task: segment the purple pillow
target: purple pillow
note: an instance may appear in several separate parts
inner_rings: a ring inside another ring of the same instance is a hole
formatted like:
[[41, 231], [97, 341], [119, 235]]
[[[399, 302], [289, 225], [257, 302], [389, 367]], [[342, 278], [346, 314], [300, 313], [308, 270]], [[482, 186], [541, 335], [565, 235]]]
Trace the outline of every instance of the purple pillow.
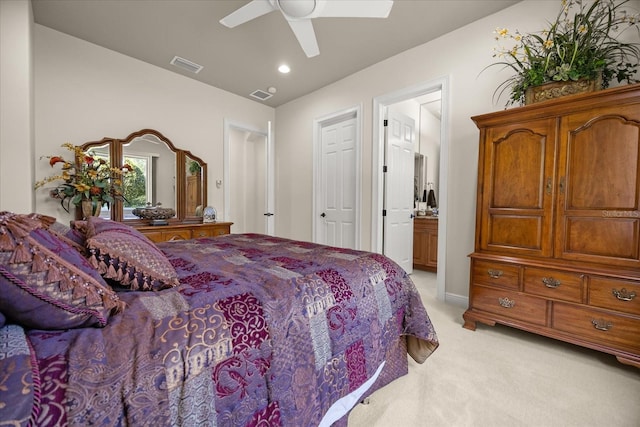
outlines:
[[119, 312], [124, 308], [124, 304], [77, 249], [48, 229], [55, 221], [53, 218], [35, 214], [25, 215], [6, 212], [0, 212], [0, 310], [7, 319], [7, 323], [16, 323], [27, 328], [50, 330], [59, 330], [92, 326], [105, 327], [110, 315]]
[[158, 290], [179, 285], [176, 271], [170, 263], [165, 254], [157, 248], [155, 244], [137, 230], [125, 224], [96, 217], [89, 217], [87, 221], [87, 246], [89, 250], [89, 262], [106, 278], [111, 279], [132, 290]]

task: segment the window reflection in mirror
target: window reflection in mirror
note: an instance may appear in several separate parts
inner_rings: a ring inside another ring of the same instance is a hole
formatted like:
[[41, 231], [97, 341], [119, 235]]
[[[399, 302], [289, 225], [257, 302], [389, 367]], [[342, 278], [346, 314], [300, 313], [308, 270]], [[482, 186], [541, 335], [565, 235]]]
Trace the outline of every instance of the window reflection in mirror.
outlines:
[[176, 154], [168, 148], [164, 142], [154, 135], [150, 134], [144, 134], [123, 145], [123, 164], [131, 164], [133, 170], [125, 186], [125, 196], [126, 200], [123, 205], [123, 219], [136, 219], [137, 217], [132, 214], [132, 210], [137, 207], [143, 207], [150, 203], [153, 207], [159, 204], [166, 208], [176, 208], [176, 189], [175, 185], [176, 169]]

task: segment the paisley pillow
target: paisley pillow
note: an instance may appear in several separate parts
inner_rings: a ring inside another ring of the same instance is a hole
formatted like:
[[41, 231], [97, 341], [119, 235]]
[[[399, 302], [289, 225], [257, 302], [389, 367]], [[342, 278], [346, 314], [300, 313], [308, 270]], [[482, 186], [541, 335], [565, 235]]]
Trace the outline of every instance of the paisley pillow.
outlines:
[[91, 326], [105, 327], [110, 316], [124, 309], [124, 304], [79, 251], [56, 233], [50, 231], [49, 227], [56, 222], [54, 218], [35, 214], [24, 215], [7, 212], [0, 212], [0, 310], [6, 318], [6, 323], [16, 323], [27, 328], [51, 330], [58, 330]]
[[132, 290], [157, 290], [177, 286], [179, 283], [176, 271], [163, 252], [158, 249], [155, 244], [137, 230], [125, 224], [96, 217], [89, 217], [87, 221], [87, 246], [89, 250], [89, 262], [106, 278], [111, 279]]

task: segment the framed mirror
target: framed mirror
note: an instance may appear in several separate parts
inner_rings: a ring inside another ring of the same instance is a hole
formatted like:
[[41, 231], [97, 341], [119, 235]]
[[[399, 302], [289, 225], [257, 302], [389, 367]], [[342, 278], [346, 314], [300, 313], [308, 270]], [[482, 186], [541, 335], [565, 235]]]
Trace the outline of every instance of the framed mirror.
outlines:
[[167, 223], [186, 222], [202, 222], [202, 209], [207, 203], [207, 164], [190, 152], [175, 147], [173, 143], [158, 131], [151, 129], [143, 129], [130, 135], [123, 139], [108, 138], [83, 144], [82, 147], [85, 151], [90, 149], [109, 160], [112, 167], [119, 168], [128, 163], [132, 168], [123, 184], [125, 201], [116, 200], [110, 207], [104, 206], [101, 216], [110, 218], [116, 221], [136, 223], [146, 225], [150, 222], [133, 214], [135, 208], [161, 207], [174, 209], [175, 214], [170, 218], [166, 218]]

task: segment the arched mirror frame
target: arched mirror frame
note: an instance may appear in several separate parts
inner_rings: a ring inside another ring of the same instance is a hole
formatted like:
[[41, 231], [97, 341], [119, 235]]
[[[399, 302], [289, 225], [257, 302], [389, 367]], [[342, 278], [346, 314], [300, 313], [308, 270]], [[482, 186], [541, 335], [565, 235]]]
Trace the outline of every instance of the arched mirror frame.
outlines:
[[[199, 157], [194, 155], [189, 151], [176, 148], [172, 142], [158, 131], [153, 129], [143, 129], [129, 135], [123, 139], [110, 138], [106, 137], [99, 141], [88, 142], [82, 145], [83, 150], [100, 147], [108, 146], [111, 167], [121, 168], [123, 164], [123, 147], [142, 135], [153, 135], [166, 144], [169, 149], [176, 154], [176, 206], [162, 206], [165, 207], [173, 207], [176, 211], [176, 216], [167, 220], [170, 223], [189, 223], [202, 221], [202, 217], [187, 213], [187, 170], [186, 163], [187, 159], [194, 160], [200, 164], [202, 207], [207, 206], [207, 164]], [[130, 223], [134, 225], [148, 225], [148, 220], [134, 219], [124, 219], [123, 202], [117, 199], [110, 208], [110, 218], [115, 221]]]

